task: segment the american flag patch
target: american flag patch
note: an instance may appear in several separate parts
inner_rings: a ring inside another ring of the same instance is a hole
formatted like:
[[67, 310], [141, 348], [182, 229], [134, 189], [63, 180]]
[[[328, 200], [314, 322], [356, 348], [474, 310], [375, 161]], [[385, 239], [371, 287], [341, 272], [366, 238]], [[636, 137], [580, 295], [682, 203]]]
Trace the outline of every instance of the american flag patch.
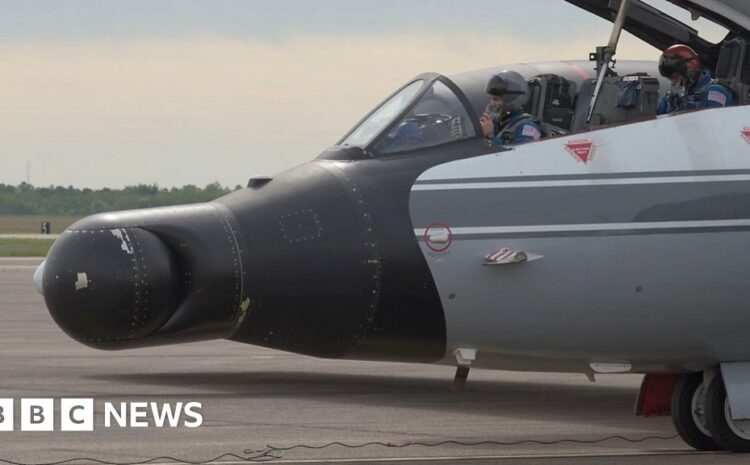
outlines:
[[727, 101], [726, 94], [725, 96], [722, 92], [715, 90], [710, 90], [707, 95], [707, 99], [708, 101], [717, 103], [723, 106], [725, 106]]
[[522, 132], [522, 136], [528, 136], [535, 140], [537, 140], [541, 138], [541, 134], [539, 130], [535, 127], [533, 125], [527, 124], [523, 126]]

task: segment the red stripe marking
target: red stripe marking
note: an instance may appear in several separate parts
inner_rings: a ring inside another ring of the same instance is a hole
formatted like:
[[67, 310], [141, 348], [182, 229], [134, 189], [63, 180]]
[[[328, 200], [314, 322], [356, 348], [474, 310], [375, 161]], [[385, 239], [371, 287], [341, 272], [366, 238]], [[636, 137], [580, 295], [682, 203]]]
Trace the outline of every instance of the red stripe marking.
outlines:
[[581, 77], [584, 79], [590, 79], [594, 76], [587, 70], [576, 63], [568, 61], [561, 61], [561, 63], [568, 65], [572, 69]]

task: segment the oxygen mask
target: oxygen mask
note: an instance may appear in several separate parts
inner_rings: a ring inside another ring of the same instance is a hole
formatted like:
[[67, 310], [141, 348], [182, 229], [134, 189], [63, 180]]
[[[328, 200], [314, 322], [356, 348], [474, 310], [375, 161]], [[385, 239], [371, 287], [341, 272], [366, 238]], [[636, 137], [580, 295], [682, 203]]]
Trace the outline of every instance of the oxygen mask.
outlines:
[[686, 83], [684, 77], [677, 82], [672, 84], [669, 91], [668, 97], [671, 107], [675, 110], [680, 111], [686, 109]]
[[506, 114], [505, 107], [502, 105], [498, 105], [488, 104], [485, 109], [485, 111], [495, 123], [502, 123]]

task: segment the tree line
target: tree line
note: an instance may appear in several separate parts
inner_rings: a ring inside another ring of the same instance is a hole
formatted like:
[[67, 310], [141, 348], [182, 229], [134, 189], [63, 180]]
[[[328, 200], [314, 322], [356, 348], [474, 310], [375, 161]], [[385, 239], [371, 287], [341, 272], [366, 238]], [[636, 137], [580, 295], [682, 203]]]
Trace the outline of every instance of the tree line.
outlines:
[[13, 215], [34, 215], [38, 214], [57, 215], [87, 215], [106, 211], [152, 207], [193, 203], [210, 201], [242, 187], [238, 185], [233, 189], [214, 182], [203, 187], [188, 184], [182, 187], [162, 188], [157, 185], [140, 184], [119, 189], [94, 189], [57, 186], [37, 187], [24, 182], [18, 185], [0, 184], [0, 214]]

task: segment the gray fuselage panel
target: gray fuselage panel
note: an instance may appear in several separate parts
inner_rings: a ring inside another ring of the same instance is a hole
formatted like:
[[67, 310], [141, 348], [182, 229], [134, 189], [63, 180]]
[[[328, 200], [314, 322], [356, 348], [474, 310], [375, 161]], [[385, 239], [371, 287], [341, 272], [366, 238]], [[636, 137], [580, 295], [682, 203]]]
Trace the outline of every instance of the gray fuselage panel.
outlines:
[[[750, 328], [750, 288], [747, 284], [750, 270], [750, 150], [745, 125], [750, 123], [750, 108], [738, 107], [678, 115], [524, 145], [510, 151], [442, 164], [422, 174], [411, 190], [410, 211], [414, 229], [439, 291], [446, 316], [448, 342], [445, 363], [451, 363], [450, 354], [459, 346], [479, 349], [475, 366], [503, 369], [587, 371], [590, 363], [631, 363], [635, 372], [693, 371], [722, 361], [750, 359], [747, 332]], [[544, 255], [541, 260], [498, 266], [485, 266], [485, 256], [504, 248]]]

